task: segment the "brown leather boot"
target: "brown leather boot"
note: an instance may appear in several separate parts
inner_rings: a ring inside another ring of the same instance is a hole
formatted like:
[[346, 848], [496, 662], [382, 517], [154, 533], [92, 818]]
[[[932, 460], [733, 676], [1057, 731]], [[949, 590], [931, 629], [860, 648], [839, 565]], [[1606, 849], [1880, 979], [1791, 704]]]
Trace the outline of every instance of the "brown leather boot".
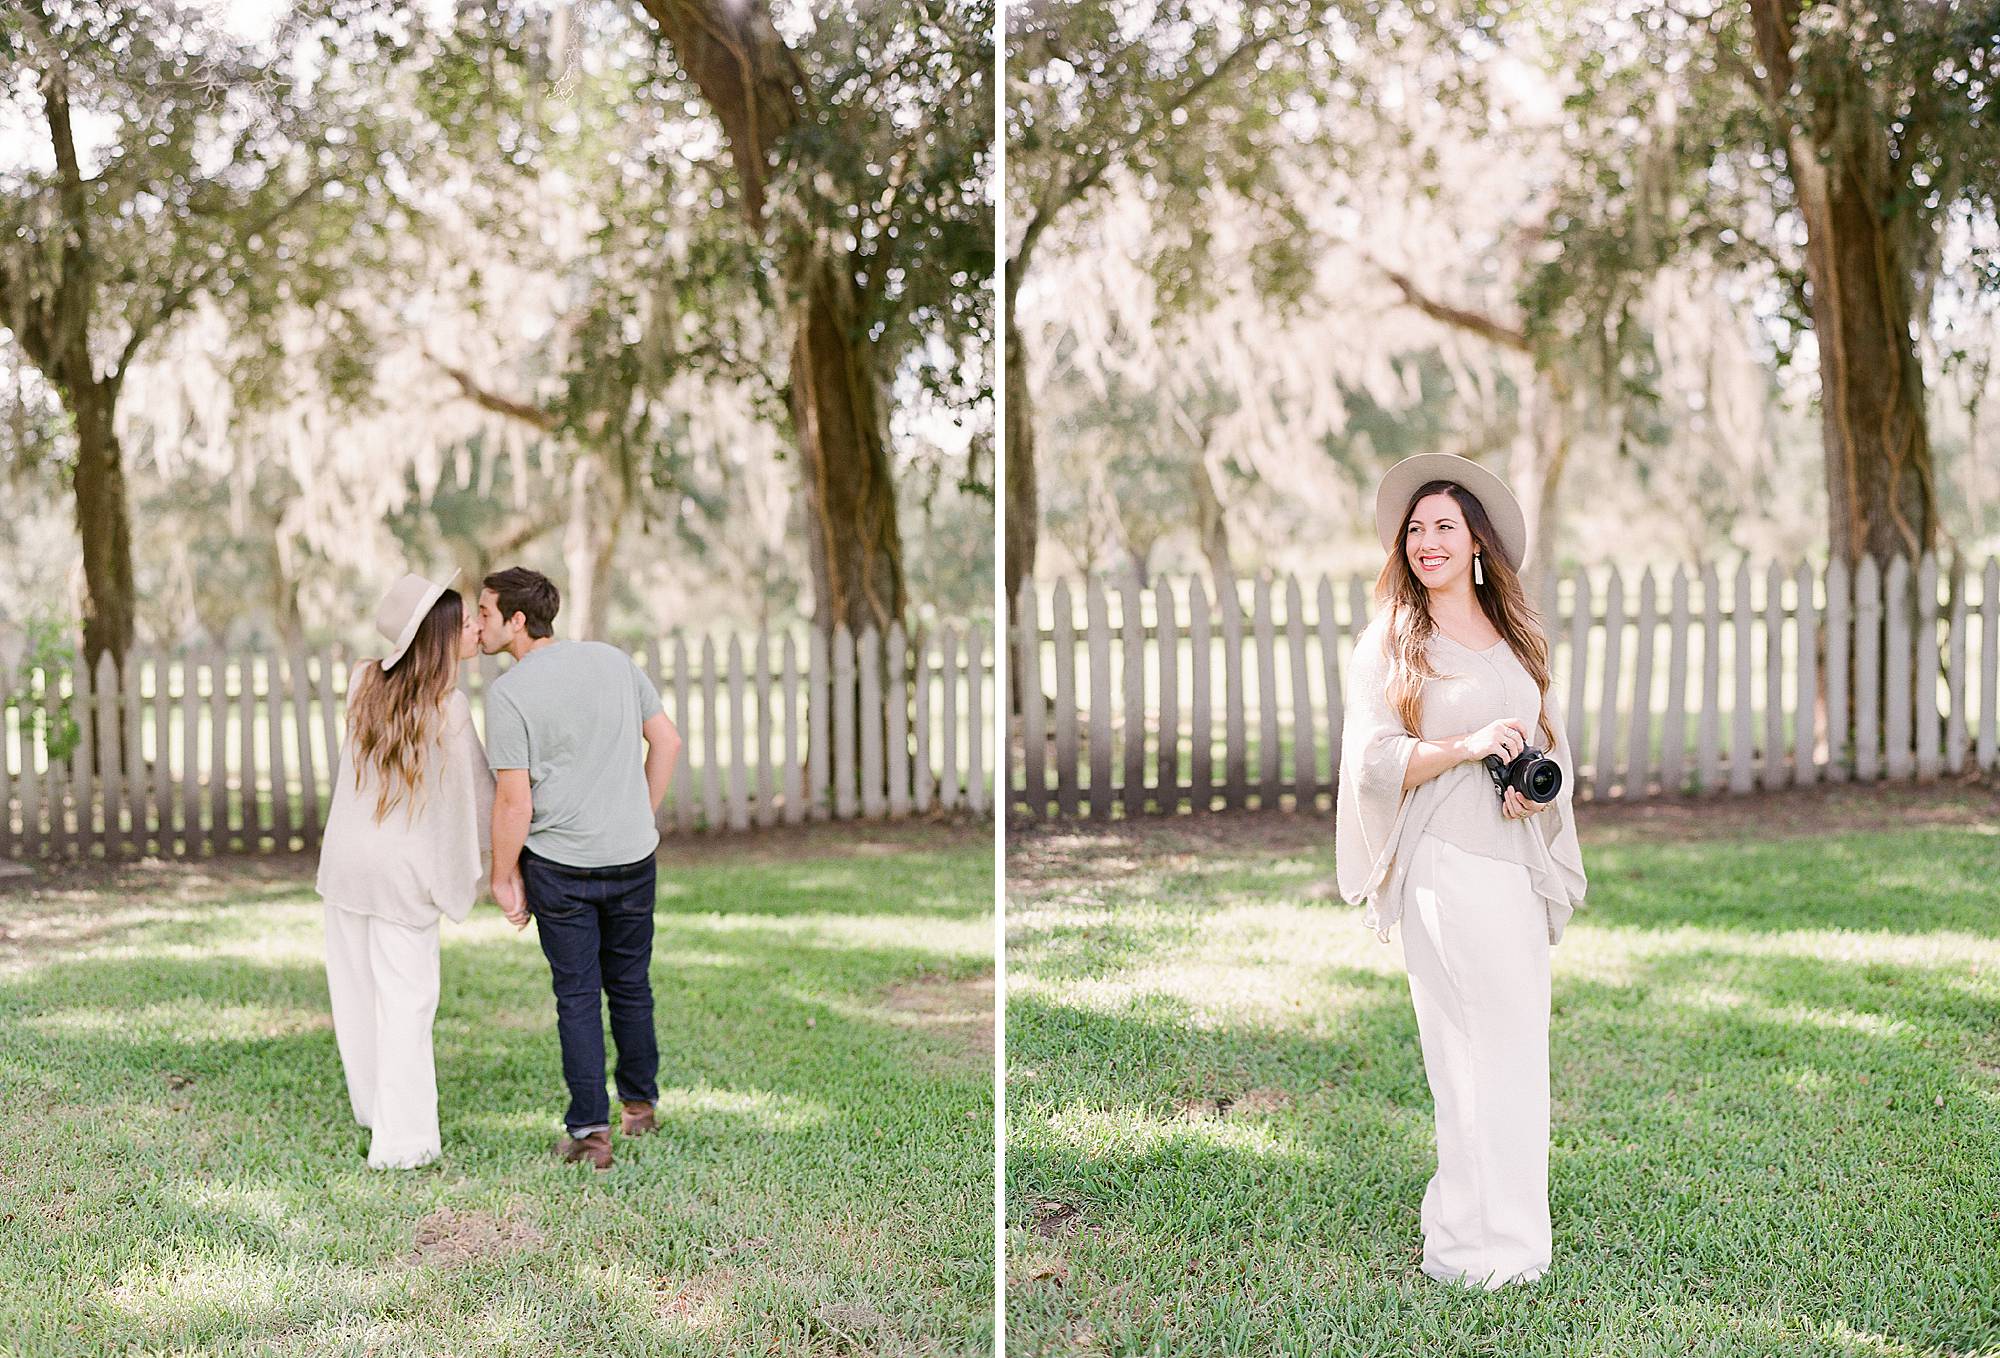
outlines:
[[564, 1160], [571, 1163], [586, 1162], [598, 1170], [609, 1170], [613, 1161], [610, 1133], [607, 1129], [589, 1133], [581, 1138], [573, 1138], [565, 1134], [556, 1143], [557, 1154]]
[[635, 1137], [653, 1133], [658, 1130], [654, 1104], [642, 1101], [622, 1101], [620, 1132], [622, 1136]]

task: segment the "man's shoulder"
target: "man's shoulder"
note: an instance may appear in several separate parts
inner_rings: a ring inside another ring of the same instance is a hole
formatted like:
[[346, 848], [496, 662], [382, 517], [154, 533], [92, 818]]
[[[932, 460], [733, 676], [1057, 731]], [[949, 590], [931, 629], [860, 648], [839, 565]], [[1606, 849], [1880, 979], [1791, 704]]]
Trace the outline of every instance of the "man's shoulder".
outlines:
[[514, 665], [501, 672], [489, 681], [487, 685], [487, 692], [489, 696], [507, 693], [514, 686], [513, 682], [517, 676], [518, 665]]
[[579, 683], [602, 682], [617, 672], [635, 667], [636, 663], [626, 651], [614, 644], [588, 640], [565, 640], [512, 665], [492, 683], [489, 692], [508, 695], [518, 702], [537, 692], [559, 692], [568, 697], [579, 691], [574, 686]]

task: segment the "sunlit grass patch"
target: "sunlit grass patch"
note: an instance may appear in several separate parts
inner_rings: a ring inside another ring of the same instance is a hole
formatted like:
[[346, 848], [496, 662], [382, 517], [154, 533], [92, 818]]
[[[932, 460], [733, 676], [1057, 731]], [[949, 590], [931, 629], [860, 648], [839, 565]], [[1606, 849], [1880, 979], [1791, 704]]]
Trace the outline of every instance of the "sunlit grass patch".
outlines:
[[1443, 1289], [1418, 1273], [1418, 1205], [1434, 1160], [1431, 1113], [1399, 945], [1380, 944], [1330, 891], [1331, 833], [1315, 818], [1254, 818], [1235, 832], [1221, 816], [1103, 831], [1101, 852], [1076, 829], [1017, 839], [1010, 868], [1009, 1341], [1022, 1354], [1988, 1354], [2000, 1347], [2000, 942], [2000, 851], [1982, 825], [1860, 826], [1784, 839], [1614, 836], [1597, 850], [1584, 826], [1592, 896], [1555, 952], [1552, 1191], [1556, 1266], [1536, 1287], [1489, 1296]]
[[601, 1175], [559, 1163], [550, 1152], [564, 1101], [547, 967], [532, 933], [516, 934], [489, 906], [444, 934], [437, 1050], [444, 1160], [405, 1174], [368, 1171], [365, 1133], [352, 1123], [326, 1008], [319, 900], [310, 892], [310, 863], [187, 866], [197, 890], [158, 866], [60, 883], [45, 895], [6, 897], [8, 934], [0, 949], [0, 1174], [8, 1219], [0, 1235], [0, 1350], [12, 1353], [529, 1354], [582, 1351], [703, 1355], [832, 1352], [842, 1326], [862, 1325], [878, 1352], [979, 1353], [991, 1348], [991, 1025], [912, 1007], [907, 995], [990, 986], [990, 840], [984, 833], [910, 829], [865, 856], [804, 839], [788, 854], [699, 852], [663, 861], [654, 978], [662, 1061], [659, 1136], [617, 1143], [617, 1164]]

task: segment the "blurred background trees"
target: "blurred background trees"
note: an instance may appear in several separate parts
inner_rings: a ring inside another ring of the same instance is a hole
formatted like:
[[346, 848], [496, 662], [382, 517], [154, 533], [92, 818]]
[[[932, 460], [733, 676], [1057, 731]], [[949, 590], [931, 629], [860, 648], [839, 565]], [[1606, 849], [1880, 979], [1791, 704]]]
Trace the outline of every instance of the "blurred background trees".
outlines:
[[[1536, 578], [1575, 564], [1674, 565], [1743, 552], [1790, 556], [2000, 548], [1992, 366], [2000, 276], [1994, 76], [2000, 69], [2000, 5], [1805, 3], [1408, 5], [1371, 1], [1305, 10], [1227, 4], [1187, 7], [1159, 26], [1033, 4], [1025, 57], [1010, 64], [1010, 153], [1049, 172], [1010, 179], [1010, 263], [1033, 259], [1019, 280], [1008, 445], [1033, 447], [1040, 493], [1008, 501], [1009, 542], [1042, 540], [1018, 565], [1053, 574], [1133, 563], [1144, 571], [1375, 570], [1370, 491], [1385, 465], [1420, 449], [1460, 452], [1505, 470], [1537, 524]], [[1085, 144], [1091, 190], [1058, 215], [1037, 198]], [[1067, 102], [1054, 92], [1080, 64], [1117, 88]]]
[[[404, 568], [481, 572], [517, 560], [547, 571], [564, 589], [566, 634], [636, 638], [675, 628], [860, 619], [859, 607], [977, 617], [986, 610], [991, 568], [991, 9], [983, 4], [732, 6], [796, 75], [792, 114], [748, 149], [669, 24], [633, 0], [406, 6], [351, 0], [275, 5], [38, 3], [0, 15], [0, 460], [13, 511], [0, 526], [0, 629], [48, 609], [81, 617], [88, 655], [186, 639], [333, 637], [365, 644], [374, 598]], [[814, 385], [831, 334], [845, 386], [833, 395]], [[837, 437], [816, 402], [838, 400], [853, 416]]]

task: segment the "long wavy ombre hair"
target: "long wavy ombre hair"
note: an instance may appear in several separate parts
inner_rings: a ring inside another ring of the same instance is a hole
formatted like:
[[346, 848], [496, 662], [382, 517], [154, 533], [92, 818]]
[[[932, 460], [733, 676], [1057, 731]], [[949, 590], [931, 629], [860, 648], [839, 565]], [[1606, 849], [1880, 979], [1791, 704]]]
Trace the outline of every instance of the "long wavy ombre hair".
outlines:
[[1417, 488], [1406, 504], [1397, 541], [1375, 585], [1375, 601], [1389, 609], [1388, 634], [1389, 677], [1386, 697], [1408, 733], [1420, 733], [1424, 684], [1439, 676], [1429, 663], [1426, 646], [1437, 629], [1428, 609], [1429, 591], [1410, 566], [1406, 545], [1408, 526], [1417, 503], [1431, 494], [1446, 493], [1458, 504], [1480, 556], [1484, 583], [1473, 586], [1482, 610], [1533, 679], [1543, 698], [1539, 723], [1544, 749], [1552, 749], [1556, 740], [1545, 702], [1550, 679], [1548, 648], [1540, 615], [1529, 603], [1519, 576], [1501, 548], [1497, 531], [1477, 496], [1451, 480], [1432, 480]]
[[443, 705], [455, 687], [465, 606], [459, 592], [447, 589], [428, 610], [405, 654], [386, 674], [376, 660], [363, 661], [354, 668], [355, 679], [348, 706], [348, 732], [357, 790], [362, 786], [364, 769], [374, 771], [379, 783], [374, 818], [378, 823], [407, 798], [413, 811], [422, 804], [425, 774], [442, 733]]

